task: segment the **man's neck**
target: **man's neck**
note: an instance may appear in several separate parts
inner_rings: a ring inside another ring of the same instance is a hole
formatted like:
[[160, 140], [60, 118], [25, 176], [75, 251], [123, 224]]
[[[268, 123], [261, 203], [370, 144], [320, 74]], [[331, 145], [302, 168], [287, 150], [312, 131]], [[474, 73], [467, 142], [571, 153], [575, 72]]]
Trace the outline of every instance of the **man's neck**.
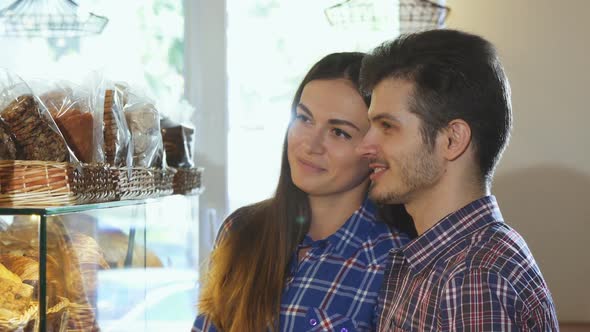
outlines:
[[457, 211], [472, 202], [489, 194], [486, 190], [463, 184], [458, 184], [454, 186], [446, 185], [439, 185], [417, 193], [412, 198], [406, 205], [406, 209], [413, 219], [418, 235], [421, 235], [445, 217]]

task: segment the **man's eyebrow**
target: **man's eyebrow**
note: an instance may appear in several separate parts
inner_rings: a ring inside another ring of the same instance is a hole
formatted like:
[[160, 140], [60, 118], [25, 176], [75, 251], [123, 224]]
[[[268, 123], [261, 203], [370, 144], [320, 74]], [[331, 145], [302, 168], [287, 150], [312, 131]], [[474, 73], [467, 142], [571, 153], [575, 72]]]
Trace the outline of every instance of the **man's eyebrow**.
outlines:
[[388, 113], [380, 113], [376, 115], [370, 117], [370, 121], [372, 122], [376, 122], [382, 120], [387, 120], [399, 123], [400, 122], [398, 118]]

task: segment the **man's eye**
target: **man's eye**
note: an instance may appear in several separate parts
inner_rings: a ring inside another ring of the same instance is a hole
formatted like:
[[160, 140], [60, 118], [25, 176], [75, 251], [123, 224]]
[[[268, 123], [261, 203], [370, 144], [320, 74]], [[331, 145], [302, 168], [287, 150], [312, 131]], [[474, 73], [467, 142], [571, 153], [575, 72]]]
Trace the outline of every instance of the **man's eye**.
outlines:
[[392, 125], [385, 121], [384, 121], [380, 122], [380, 124], [381, 128], [386, 129], [391, 129], [392, 127]]

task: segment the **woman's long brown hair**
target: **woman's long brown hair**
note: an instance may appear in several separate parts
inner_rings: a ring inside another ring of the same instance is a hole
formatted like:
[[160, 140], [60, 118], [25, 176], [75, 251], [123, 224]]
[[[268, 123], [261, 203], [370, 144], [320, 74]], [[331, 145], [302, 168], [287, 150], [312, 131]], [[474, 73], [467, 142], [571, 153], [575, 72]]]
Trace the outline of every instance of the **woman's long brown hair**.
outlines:
[[[277, 330], [281, 297], [290, 262], [297, 246], [308, 231], [311, 214], [307, 194], [296, 187], [292, 180], [287, 154], [287, 140], [285, 136], [283, 148], [280, 176], [274, 197], [269, 199], [240, 209], [227, 219], [232, 221], [229, 231], [219, 237], [216, 247], [211, 255], [209, 271], [202, 284], [199, 305], [199, 314], [207, 316], [221, 332], [254, 332], [263, 331], [269, 328]], [[360, 66], [363, 54], [354, 52], [329, 54], [311, 68], [297, 89], [291, 108], [291, 120], [293, 120], [304, 86], [312, 80], [346, 78], [358, 87]], [[369, 97], [364, 97], [366, 104], [370, 102]]]

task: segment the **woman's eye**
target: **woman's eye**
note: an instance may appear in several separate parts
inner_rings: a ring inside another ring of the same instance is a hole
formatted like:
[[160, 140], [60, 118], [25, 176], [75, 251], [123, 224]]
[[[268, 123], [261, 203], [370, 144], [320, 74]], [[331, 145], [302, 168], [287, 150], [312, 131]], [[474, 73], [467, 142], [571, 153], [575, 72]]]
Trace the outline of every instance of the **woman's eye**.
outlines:
[[351, 135], [350, 135], [346, 132], [341, 129], [337, 128], [334, 128], [333, 131], [334, 135], [338, 137], [342, 137], [348, 139], [352, 138], [351, 137]]
[[307, 115], [300, 114], [296, 114], [296, 117], [295, 117], [297, 121], [303, 122], [305, 123], [310, 121], [309, 117], [305, 116]]

